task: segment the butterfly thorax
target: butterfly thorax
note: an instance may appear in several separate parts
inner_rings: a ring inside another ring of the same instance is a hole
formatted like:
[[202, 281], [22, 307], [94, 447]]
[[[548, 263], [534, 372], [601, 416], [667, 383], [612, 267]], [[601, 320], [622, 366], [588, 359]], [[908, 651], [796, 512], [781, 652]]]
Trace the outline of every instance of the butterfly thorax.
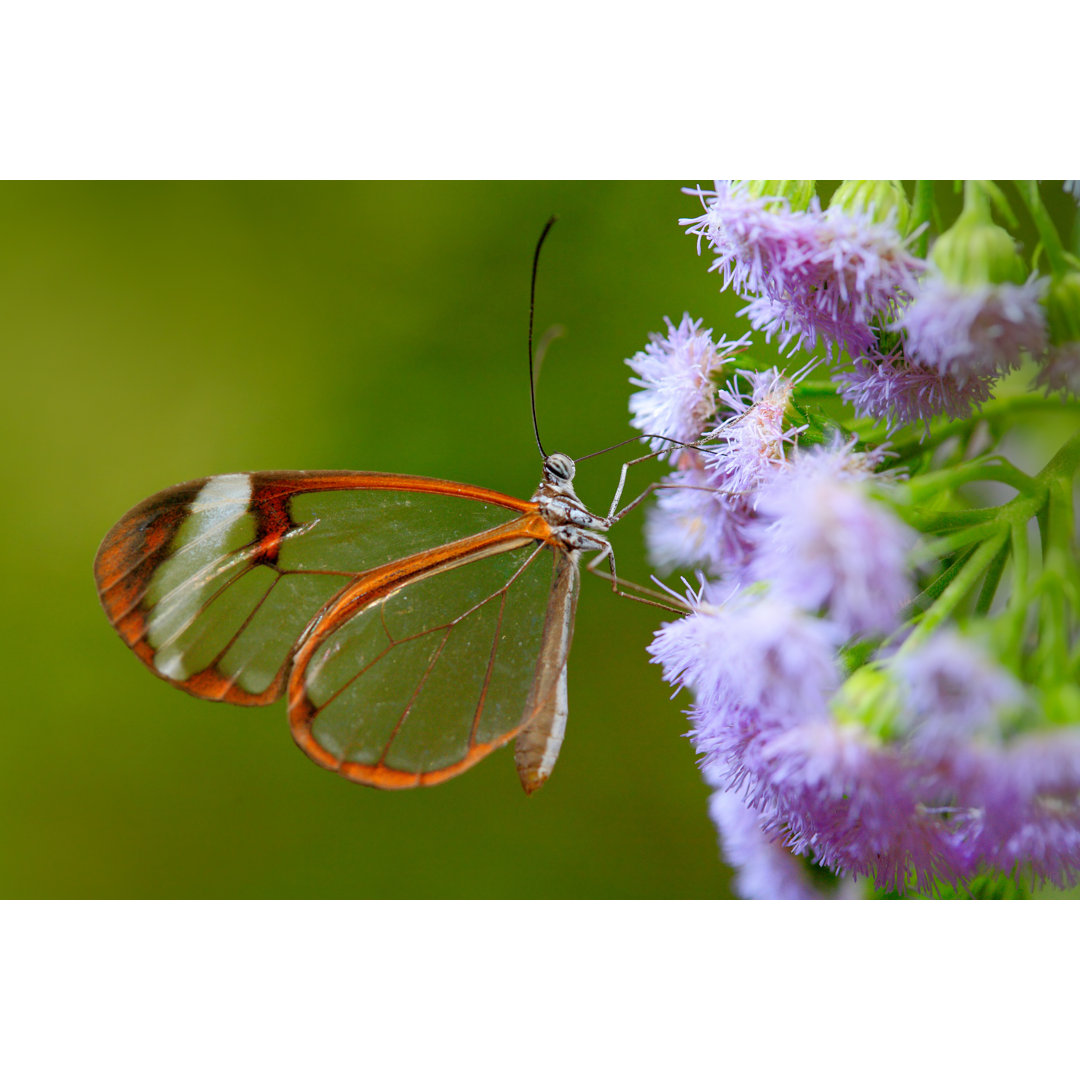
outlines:
[[607, 539], [589, 530], [606, 531], [610, 526], [610, 520], [590, 512], [577, 495], [573, 486], [575, 467], [573, 460], [564, 454], [557, 453], [548, 456], [544, 459], [542, 480], [533, 498], [538, 505], [540, 514], [552, 528], [554, 533], [572, 550], [607, 550], [609, 546]]

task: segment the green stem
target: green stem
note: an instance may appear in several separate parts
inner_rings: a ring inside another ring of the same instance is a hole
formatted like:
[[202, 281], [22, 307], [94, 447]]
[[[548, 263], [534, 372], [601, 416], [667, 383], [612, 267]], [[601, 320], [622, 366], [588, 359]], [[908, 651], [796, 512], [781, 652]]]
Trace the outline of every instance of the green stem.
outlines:
[[914, 503], [921, 502], [943, 491], [951, 491], [966, 483], [981, 481], [995, 481], [1004, 483], [1026, 494], [1036, 490], [1037, 484], [1035, 480], [1004, 459], [982, 459], [915, 477], [902, 486], [908, 501]]
[[1044, 566], [1066, 600], [1080, 613], [1080, 569], [1073, 553], [1073, 525], [1074, 519], [1072, 478], [1064, 475], [1055, 475], [1050, 483], [1047, 504], [1049, 523], [1049, 542]]
[[1028, 536], [1028, 520], [1015, 520], [1010, 525], [1010, 544], [1012, 555], [1012, 572], [1011, 591], [1005, 615], [1008, 632], [1007, 647], [1004, 654], [1010, 656], [1020, 656], [1027, 623], [1030, 599], [1030, 552]]
[[924, 642], [948, 618], [993, 562], [1008, 538], [1008, 532], [1003, 530], [993, 537], [985, 541], [977, 548], [961, 570], [929, 610], [918, 620], [912, 633], [901, 647], [901, 652], [909, 651]]
[[1063, 577], [1068, 569], [1061, 564], [1069, 539], [1069, 523], [1062, 520], [1063, 510], [1058, 483], [1052, 483], [1045, 511], [1044, 566], [1038, 582], [1039, 602], [1039, 641], [1032, 657], [1032, 665], [1038, 680], [1051, 684], [1064, 681], [1069, 665], [1068, 649], [1069, 643], [1068, 618]]
[[1064, 274], [1068, 268], [1065, 249], [1056, 228], [1039, 195], [1037, 181], [1015, 181], [1017, 189], [1037, 228], [1052, 271], [1056, 275]]
[[984, 189], [979, 181], [970, 180], [964, 182], [963, 193], [963, 213], [965, 217], [970, 214], [971, 216], [986, 220], [990, 220], [989, 200]]
[[960, 554], [907, 605], [910, 613], [906, 618], [913, 619], [924, 607], [928, 610], [961, 571], [975, 549], [974, 548]]
[[1030, 550], [1029, 546], [1027, 521], [1013, 521], [1010, 527], [1010, 541], [1013, 554], [1013, 569], [1012, 592], [1010, 599], [1010, 608], [1016, 613], [1026, 614], [1029, 603]]
[[926, 545], [927, 556], [932, 559], [938, 559], [949, 553], [974, 544], [990, 540], [1000, 533], [1007, 532], [1008, 525], [999, 520], [994, 520], [949, 533]]
[[837, 392], [836, 384], [830, 381], [829, 382], [817, 380], [804, 380], [798, 384], [796, 389], [799, 396], [822, 396], [837, 397]]
[[1024, 414], [1039, 414], [1051, 410], [1080, 411], [1080, 402], [1072, 399], [1048, 398], [1042, 395], [1030, 394], [1015, 397], [995, 399], [984, 406], [980, 413], [970, 417], [953, 421], [943, 425], [921, 440], [914, 439], [891, 447], [897, 461], [902, 461], [928, 452], [952, 437], [965, 435], [977, 425], [985, 423], [996, 438], [1015, 423]]
[[988, 615], [999, 586], [1002, 575], [1010, 553], [1008, 544], [1004, 544], [989, 567], [982, 587], [976, 602], [974, 611], [977, 616], [983, 616]]
[[1080, 433], [1077, 433], [1064, 444], [1035, 478], [1042, 483], [1047, 485], [1055, 476], [1072, 477], [1080, 466]]
[[934, 185], [933, 180], [915, 180], [914, 202], [912, 210], [911, 231], [925, 225], [922, 231], [914, 242], [912, 251], [918, 258], [925, 259], [928, 251], [930, 230], [929, 225], [933, 209]]
[[[985, 572], [1000, 573], [995, 567], [1004, 545], [1012, 540], [1016, 557], [1017, 574], [1011, 611], [1015, 626], [1026, 619], [1026, 605], [1015, 599], [1019, 593], [1026, 592], [1028, 554], [1025, 529], [1032, 516], [1039, 516], [1043, 539], [1044, 567], [1037, 588], [1049, 598], [1041, 603], [1043, 639], [1037, 651], [1038, 660], [1056, 675], [1067, 668], [1068, 617], [1065, 609], [1066, 599], [1080, 593], [1074, 586], [1078, 574], [1072, 562], [1072, 478], [1080, 465], [1080, 432], [1067, 441], [1034, 479], [1014, 469], [1026, 482], [1026, 489], [999, 510], [997, 518], [941, 538], [929, 550], [979, 541], [961, 569], [928, 610], [924, 612], [902, 650], [924, 641], [956, 608]], [[924, 477], [923, 490], [933, 492], [937, 473]], [[967, 466], [951, 470], [952, 477], [970, 475]]]
[[999, 514], [999, 507], [985, 507], [960, 510], [946, 510], [940, 511], [917, 507], [898, 506], [892, 504], [903, 520], [922, 533], [934, 535], [944, 534], [987, 521], [996, 520]]

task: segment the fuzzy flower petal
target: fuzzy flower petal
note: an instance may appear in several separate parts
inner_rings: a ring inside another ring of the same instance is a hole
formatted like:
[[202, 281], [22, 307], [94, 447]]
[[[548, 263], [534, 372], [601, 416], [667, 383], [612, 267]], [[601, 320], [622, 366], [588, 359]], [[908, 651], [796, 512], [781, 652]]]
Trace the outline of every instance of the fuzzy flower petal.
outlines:
[[946, 282], [940, 275], [930, 274], [924, 279], [914, 300], [901, 314], [894, 327], [906, 333], [908, 357], [922, 366], [954, 378], [961, 386], [981, 376], [994, 376], [1018, 368], [1024, 352], [1039, 357], [1046, 346], [1045, 314], [1039, 300], [1045, 290], [1046, 280], [1032, 279], [1023, 285], [989, 284], [976, 287], [964, 287]]
[[680, 219], [688, 234], [697, 236], [699, 254], [702, 238], [718, 254], [710, 268], [723, 276], [722, 290], [731, 288], [741, 296], [763, 292], [773, 287], [790, 246], [794, 225], [801, 215], [788, 211], [785, 200], [778, 198], [757, 198], [750, 196], [742, 183], [718, 182], [715, 191], [687, 191], [700, 197], [706, 212], [699, 217]]
[[748, 527], [754, 548], [747, 576], [770, 583], [779, 595], [808, 611], [822, 610], [850, 636], [886, 632], [896, 627], [902, 607], [912, 598], [912, 585], [908, 561], [915, 536], [886, 506], [870, 497], [871, 481], [866, 460], [843, 447], [817, 449], [797, 456], [791, 466], [761, 490], [757, 503], [758, 519]]
[[[692, 320], [686, 313], [678, 327], [665, 318], [668, 329], [666, 338], [654, 333], [645, 349], [626, 361], [637, 376], [629, 381], [642, 389], [630, 397], [633, 427], [650, 434], [667, 436], [685, 443], [693, 442], [700, 436], [715, 409], [717, 391], [711, 377], [723, 367], [734, 354], [749, 346], [749, 336], [730, 343], [724, 336], [714, 344], [711, 330], [701, 328], [701, 320]], [[669, 444], [655, 437], [650, 444], [654, 452], [666, 448]]]
[[785, 444], [793, 444], [797, 430], [787, 427], [785, 415], [792, 398], [793, 381], [772, 368], [761, 372], [739, 371], [748, 388], [742, 391], [735, 379], [717, 393], [723, 422], [708, 435], [703, 456], [706, 470], [713, 474], [715, 484], [735, 496], [752, 497], [761, 484], [773, 477], [785, 463]]
[[857, 415], [887, 421], [890, 431], [911, 423], [922, 421], [928, 431], [930, 419], [942, 414], [954, 419], [969, 416], [974, 408], [990, 399], [994, 376], [981, 374], [971, 375], [962, 383], [953, 375], [918, 366], [898, 357], [863, 356], [857, 359], [852, 367], [833, 376], [842, 397], [854, 406]]
[[1045, 361], [1035, 380], [1035, 384], [1045, 388], [1046, 393], [1059, 392], [1063, 399], [1069, 395], [1080, 397], [1080, 341], [1069, 341], [1057, 346], [1051, 346]]
[[934, 878], [952, 881], [971, 871], [973, 862], [944, 822], [941, 812], [924, 804], [918, 772], [911, 770], [902, 756], [880, 744], [863, 729], [839, 724], [832, 719], [778, 733], [765, 734], [753, 748], [754, 782], [749, 791], [751, 805], [760, 805], [771, 818], [774, 829], [787, 836], [794, 853], [810, 853], [823, 865], [840, 873], [872, 877], [879, 888], [903, 890], [910, 880], [919, 891], [927, 889]]
[[906, 722], [911, 743], [922, 752], [942, 751], [978, 736], [997, 742], [1001, 733], [1001, 716], [1004, 711], [1021, 705], [1025, 696], [1020, 683], [994, 660], [976, 641], [953, 630], [941, 630], [915, 650], [897, 654], [892, 667], [904, 690]]
[[964, 844], [983, 864], [1007, 874], [1025, 872], [1063, 887], [1080, 878], [1080, 732], [1070, 730], [1026, 734], [1001, 747], [971, 747], [960, 778], [962, 800], [974, 810], [967, 816]]
[[935, 878], [953, 882], [974, 869], [975, 861], [940, 810], [925, 804], [922, 779], [894, 749], [883, 745], [860, 726], [841, 724], [826, 714], [787, 729], [748, 711], [726, 711], [721, 724], [714, 708], [697, 704], [690, 711], [693, 743], [701, 754], [705, 777], [741, 797], [745, 805], [758, 814], [760, 827], [783, 842], [796, 855], [809, 857], [838, 875], [872, 878], [879, 888], [904, 890], [909, 885], [925, 890]]
[[785, 411], [792, 395], [792, 382], [774, 369], [762, 372], [743, 372], [715, 394], [723, 420], [699, 445], [698, 451], [679, 453], [681, 468], [668, 477], [647, 517], [646, 536], [651, 561], [664, 573], [678, 567], [698, 567], [718, 575], [739, 577], [751, 552], [746, 530], [753, 517], [753, 505], [758, 487], [785, 466], [785, 444], [793, 442], [796, 431], [785, 427]]
[[769, 716], [782, 725], [802, 723], [808, 715], [819, 715], [841, 680], [836, 657], [837, 629], [824, 621], [809, 616], [787, 603], [758, 592], [738, 594], [728, 598], [719, 586], [706, 584], [698, 595], [690, 599], [695, 609], [690, 615], [660, 628], [648, 650], [663, 667], [666, 680], [674, 685], [691, 687], [699, 704], [707, 703], [719, 710], [743, 709]]
[[761, 814], [747, 806], [737, 794], [718, 788], [709, 799], [709, 812], [717, 828], [725, 861], [736, 870], [734, 885], [736, 894], [745, 899], [803, 900], [824, 898], [813, 885], [804, 863], [790, 852], [777, 837], [768, 835], [762, 828]]
[[655, 503], [648, 511], [645, 528], [646, 542], [650, 560], [662, 574], [678, 568], [700, 568], [719, 575], [729, 573], [745, 565], [751, 549], [745, 532], [751, 518], [745, 500], [730, 497], [720, 490], [713, 474], [696, 467], [677, 471], [667, 476], [664, 486], [657, 491]]

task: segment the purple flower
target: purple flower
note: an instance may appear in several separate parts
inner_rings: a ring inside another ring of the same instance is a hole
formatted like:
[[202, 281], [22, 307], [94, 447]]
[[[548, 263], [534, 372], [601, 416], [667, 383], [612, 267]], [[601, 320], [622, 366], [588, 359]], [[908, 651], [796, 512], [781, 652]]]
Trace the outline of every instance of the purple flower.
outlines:
[[742, 371], [738, 373], [749, 385], [746, 391], [739, 390], [736, 378], [717, 394], [722, 410], [728, 414], [718, 426], [706, 436], [705, 468], [713, 474], [715, 483], [731, 495], [750, 497], [766, 481], [772, 478], [785, 463], [785, 444], [793, 444], [798, 430], [787, 425], [786, 412], [792, 397], [793, 381], [772, 368], [762, 372]]
[[[671, 451], [653, 437], [674, 468], [646, 523], [650, 554], [662, 569], [694, 565], [722, 578], [690, 592], [690, 614], [661, 628], [648, 650], [670, 684], [693, 693], [689, 735], [714, 793], [709, 807], [743, 896], [806, 898], [821, 896], [810, 861], [848, 881], [869, 878], [881, 889], [926, 891], [984, 873], [1025, 874], [1062, 884], [1080, 878], [1080, 728], [1050, 727], [1044, 717], [1072, 719], [1080, 698], [1049, 699], [1050, 690], [1022, 685], [972, 634], [943, 628], [927, 641], [877, 647], [857, 639], [897, 632], [914, 592], [911, 560], [918, 538], [889, 507], [875, 472], [885, 454], [853, 452], [854, 443], [794, 450], [793, 379], [777, 372], [723, 371], [747, 339], [717, 341], [688, 315], [627, 362], [634, 370], [633, 425], [650, 436], [668, 435], [694, 446]], [[1077, 274], [1056, 269], [1057, 310], [1046, 280], [1027, 280], [1012, 235], [994, 224], [980, 187], [968, 185], [964, 214], [934, 245], [932, 268], [912, 256], [895, 226], [907, 206], [896, 184], [898, 214], [883, 223], [860, 211], [754, 196], [743, 183], [726, 183], [702, 195], [703, 215], [681, 222], [716, 254], [711, 269], [747, 302], [741, 313], [784, 349], [840, 347], [855, 361], [833, 379], [859, 415], [896, 425], [967, 416], [989, 398], [994, 383], [1029, 355], [1042, 365], [1036, 383], [1063, 394], [1080, 392]]]
[[685, 191], [699, 196], [706, 212], [697, 218], [680, 219], [688, 234], [697, 236], [699, 255], [703, 238], [718, 255], [710, 267], [723, 276], [722, 291], [731, 288], [740, 296], [766, 291], [773, 283], [789, 248], [793, 226], [802, 212], [789, 212], [786, 201], [778, 197], [753, 198], [740, 182], [718, 182], [715, 191]]
[[905, 351], [909, 359], [926, 368], [953, 377], [961, 387], [981, 377], [999, 375], [1019, 367], [1024, 352], [1040, 356], [1046, 345], [1045, 315], [1039, 300], [1047, 285], [1044, 279], [1033, 279], [1022, 285], [991, 283], [968, 287], [950, 283], [938, 274], [931, 274], [923, 279], [914, 300], [901, 313], [894, 326], [906, 334]]
[[1035, 380], [1035, 385], [1044, 387], [1047, 394], [1058, 391], [1064, 399], [1067, 395], [1080, 396], [1080, 341], [1069, 341], [1059, 345], [1051, 346]]
[[665, 679], [675, 686], [690, 686], [700, 707], [706, 704], [720, 714], [738, 708], [767, 716], [784, 726], [803, 722], [807, 716], [819, 716], [841, 681], [836, 658], [837, 635], [836, 628], [760, 591], [731, 594], [731, 590], [707, 582], [698, 594], [690, 596], [693, 613], [660, 629], [649, 648], [655, 662], [662, 664]]
[[734, 888], [737, 896], [747, 899], [803, 900], [824, 898], [822, 893], [815, 888], [803, 861], [790, 852], [777, 837], [767, 835], [762, 826], [761, 814], [746, 805], [738, 795], [720, 788], [714, 791], [709, 800], [709, 812], [717, 828], [725, 861], [736, 870]]
[[[701, 434], [716, 407], [716, 388], [711, 378], [733, 355], [749, 346], [749, 335], [730, 343], [723, 336], [715, 345], [711, 338], [712, 330], [701, 330], [701, 320], [693, 321], [687, 313], [677, 328], [665, 317], [668, 330], [666, 338], [654, 333], [645, 349], [626, 361], [638, 377], [629, 381], [642, 389], [630, 397], [631, 425], [643, 432], [667, 436], [685, 443], [694, 442]], [[652, 438], [651, 447], [655, 452], [669, 445], [662, 439]]]
[[[736, 852], [748, 863], [752, 855], [750, 824], [797, 855], [809, 857], [840, 876], [870, 877], [880, 889], [929, 891], [935, 880], [956, 883], [980, 873], [1026, 874], [1064, 886], [1080, 876], [1080, 733], [1070, 730], [1027, 734], [1002, 745], [957, 740], [948, 755], [921, 756], [913, 743], [885, 744], [860, 726], [823, 717], [787, 729], [746, 711], [728, 710], [718, 724], [715, 709], [698, 705], [692, 709], [694, 743], [703, 754], [706, 777], [746, 807]], [[717, 824], [726, 829], [736, 812], [728, 806]], [[758, 872], [780, 875], [783, 867], [759, 863]], [[778, 859], [775, 853], [761, 852], [760, 858]]]
[[791, 381], [771, 368], [764, 372], [739, 372], [747, 386], [742, 391], [736, 378], [715, 394], [725, 418], [702, 442], [698, 451], [680, 453], [681, 468], [666, 479], [647, 518], [646, 535], [651, 561], [664, 573], [678, 566], [701, 567], [719, 575], [740, 574], [751, 552], [746, 529], [753, 516], [753, 502], [758, 488], [785, 464], [784, 444], [793, 441], [797, 431], [786, 427], [785, 412], [791, 397]]
[[694, 613], [661, 629], [650, 649], [670, 683], [693, 690], [691, 737], [708, 781], [722, 792], [711, 805], [729, 857], [739, 870], [738, 891], [747, 896], [797, 896], [808, 882], [791, 856], [808, 857], [842, 878], [871, 878], [880, 889], [928, 891], [936, 881], [956, 883], [985, 872], [1025, 873], [1063, 885], [1080, 876], [1080, 731], [1033, 731], [1008, 740], [1002, 720], [1026, 698], [1021, 686], [973, 642], [948, 631], [886, 665], [879, 678], [900, 687], [898, 723], [892, 736], [873, 733], [883, 701], [863, 721], [838, 715], [836, 629], [754, 589], [728, 595], [708, 583], [691, 598]]
[[646, 518], [645, 533], [649, 559], [662, 574], [680, 567], [705, 569], [716, 574], [724, 574], [744, 565], [749, 555], [749, 542], [746, 537], [746, 528], [751, 518], [746, 500], [727, 495], [718, 488], [715, 476], [699, 466], [675, 471], [666, 478], [667, 487], [660, 488]]
[[1080, 874], [1080, 732], [1073, 729], [1029, 733], [999, 747], [969, 747], [957, 780], [961, 799], [972, 809], [965, 820], [961, 841], [983, 865], [1007, 874], [1026, 873], [1062, 886], [1073, 883]]
[[754, 548], [747, 577], [769, 582], [777, 594], [808, 611], [823, 611], [850, 636], [887, 632], [898, 626], [902, 607], [913, 597], [908, 561], [915, 535], [883, 504], [870, 497], [870, 460], [842, 446], [799, 453], [790, 466], [760, 490], [756, 506], [758, 518], [747, 528]]
[[977, 642], [953, 630], [941, 630], [913, 651], [900, 650], [890, 665], [904, 691], [904, 708], [902, 713], [908, 740], [921, 754], [933, 756], [948, 752], [958, 746], [980, 736], [992, 743], [1000, 741], [1002, 713], [1021, 705], [1025, 697], [1021, 684], [994, 660]]
[[767, 836], [778, 838], [796, 855], [806, 856], [840, 876], [871, 877], [880, 888], [902, 890], [910, 885], [925, 890], [934, 878], [952, 881], [971, 871], [975, 863], [958, 841], [949, 821], [928, 797], [936, 793], [926, 777], [893, 747], [887, 746], [859, 724], [841, 723], [825, 712], [787, 728], [757, 712], [698, 703], [690, 711], [693, 743], [701, 755], [705, 776], [723, 789], [739, 795]]
[[[865, 724], [830, 711], [840, 698], [825, 699], [831, 682], [805, 674], [814, 668], [789, 660], [773, 669], [773, 678], [792, 678], [798, 688], [790, 700], [745, 683], [745, 672], [709, 669], [709, 658], [730, 649], [729, 635], [701, 622], [680, 632], [672, 627], [659, 653], [669, 680], [695, 690], [691, 734], [708, 781], [727, 793], [716, 816], [732, 858], [758, 875], [755, 895], [798, 888], [799, 874], [769, 844], [782, 843], [792, 855], [809, 857], [840, 876], [872, 878], [878, 888], [927, 891], [937, 881], [956, 883], [982, 872], [1023, 873], [1064, 885], [1080, 876], [1080, 731], [1034, 731], [1007, 739], [1004, 720], [1027, 699], [1023, 687], [972, 640], [946, 630], [908, 655], [902, 652], [883, 669], [881, 679], [895, 678], [900, 691], [897, 731], [889, 738], [876, 734]], [[739, 605], [757, 606], [745, 593], [727, 605], [732, 625], [754, 638]], [[877, 723], [883, 704], [876, 698], [869, 723]], [[702, 614], [717, 617], [699, 595]], [[740, 815], [731, 803], [736, 797], [746, 811]], [[806, 710], [795, 720], [792, 709]]]
[[873, 324], [910, 296], [924, 264], [908, 252], [893, 224], [875, 222], [870, 214], [850, 214], [836, 206], [822, 212], [815, 198], [807, 211], [790, 211], [782, 199], [752, 198], [739, 183], [719, 184], [715, 192], [698, 192], [707, 211], [702, 216], [680, 220], [690, 234], [704, 238], [718, 254], [711, 267], [723, 276], [723, 289], [731, 288], [750, 303], [740, 314], [747, 314], [754, 328], [779, 337], [781, 349], [813, 348], [821, 336], [831, 356], [834, 343], [854, 354], [871, 349], [876, 339]]
[[953, 419], [969, 416], [973, 408], [990, 399], [994, 376], [974, 374], [961, 383], [954, 374], [946, 374], [914, 364], [899, 356], [868, 355], [856, 359], [852, 367], [833, 376], [842, 397], [853, 405], [858, 415], [887, 421], [889, 431], [921, 420], [929, 431], [929, 420], [943, 413]]
[[841, 724], [830, 718], [782, 732], [765, 733], [753, 749], [747, 792], [750, 803], [766, 810], [770, 827], [786, 837], [795, 854], [811, 854], [821, 864], [838, 873], [872, 877], [879, 888], [903, 890], [909, 882], [922, 892], [936, 879], [952, 881], [971, 871], [972, 861], [957, 842], [940, 810], [925, 802], [928, 790], [919, 768], [912, 768], [904, 755], [883, 744], [858, 725]]

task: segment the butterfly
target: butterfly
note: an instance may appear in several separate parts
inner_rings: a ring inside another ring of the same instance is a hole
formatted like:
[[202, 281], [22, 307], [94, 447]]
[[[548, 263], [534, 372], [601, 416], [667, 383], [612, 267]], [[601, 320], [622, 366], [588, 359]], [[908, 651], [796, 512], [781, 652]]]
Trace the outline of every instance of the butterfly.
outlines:
[[562, 742], [567, 714], [567, 668], [583, 553], [608, 556], [610, 518], [591, 514], [574, 492], [575, 462], [563, 453], [544, 457], [540, 486], [529, 501], [468, 484], [404, 475], [363, 472], [258, 472], [221, 475], [168, 488], [134, 507], [107, 533], [94, 562], [101, 605], [122, 639], [156, 675], [198, 697], [244, 705], [265, 705], [285, 694], [294, 741], [317, 763], [359, 783], [390, 789], [436, 784], [457, 775], [512, 738], [521, 785], [531, 794], [550, 776]]
[[[309, 758], [351, 780], [387, 790], [435, 784], [456, 776], [513, 738], [520, 783], [531, 794], [549, 778], [562, 744], [567, 715], [567, 665], [584, 554], [590, 570], [607, 557], [615, 588], [614, 555], [604, 532], [640, 499], [615, 513], [629, 466], [626, 462], [608, 517], [591, 513], [574, 492], [575, 460], [563, 453], [544, 454], [537, 425], [533, 393], [533, 425], [542, 458], [542, 481], [528, 501], [469, 484], [389, 473], [280, 471], [224, 474], [176, 486], [153, 495], [132, 509], [108, 532], [96, 556], [95, 575], [101, 604], [120, 637], [157, 676], [197, 697], [243, 705], [265, 705], [285, 695], [292, 736]], [[533, 299], [538, 255], [553, 218], [541, 234], [533, 261]], [[530, 383], [532, 363], [532, 300], [529, 324]]]

